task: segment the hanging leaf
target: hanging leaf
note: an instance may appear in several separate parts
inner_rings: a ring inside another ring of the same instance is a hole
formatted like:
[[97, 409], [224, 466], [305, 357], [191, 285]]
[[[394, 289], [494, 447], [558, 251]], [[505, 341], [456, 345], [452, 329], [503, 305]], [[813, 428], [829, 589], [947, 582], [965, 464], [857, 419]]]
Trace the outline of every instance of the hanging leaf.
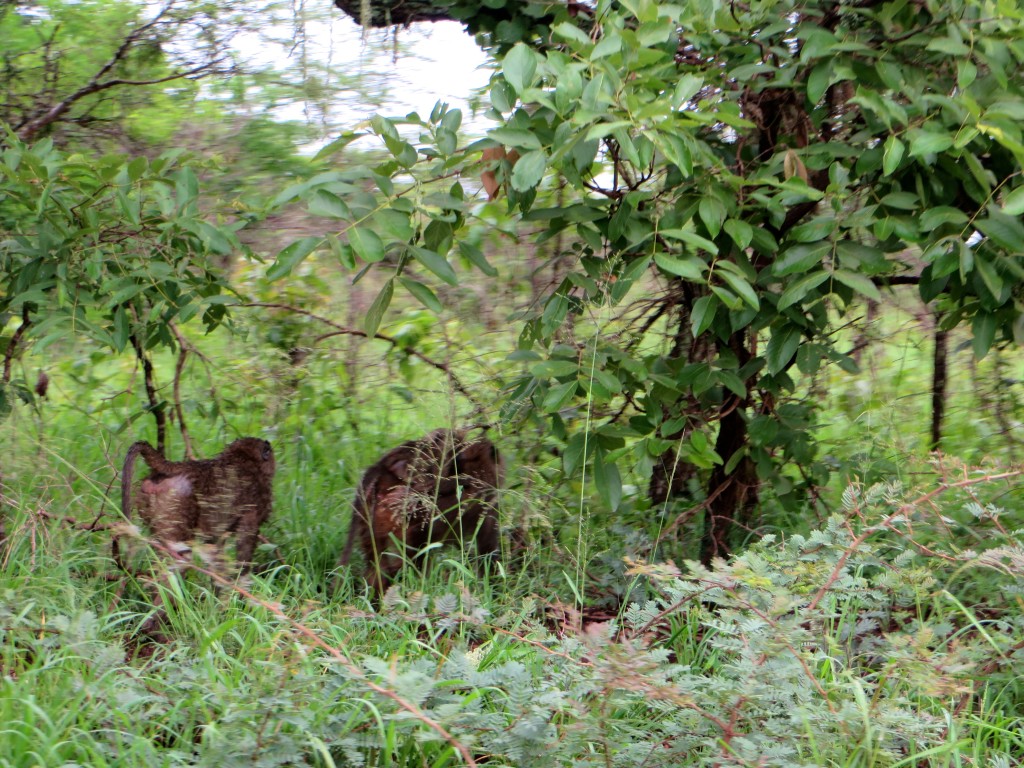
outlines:
[[385, 313], [392, 299], [394, 287], [393, 284], [393, 279], [389, 279], [385, 284], [375, 299], [367, 313], [364, 323], [364, 329], [368, 337], [372, 338], [375, 336]]
[[894, 135], [890, 135], [884, 144], [883, 153], [883, 172], [887, 175], [891, 175], [899, 165], [904, 155], [905, 147], [902, 141]]
[[419, 262], [445, 282], [453, 286], [458, 284], [458, 279], [454, 270], [446, 259], [435, 251], [419, 246], [408, 246], [414, 257]]
[[604, 450], [598, 447], [594, 455], [593, 468], [595, 483], [599, 496], [608, 508], [613, 512], [617, 510], [620, 504], [622, 495], [622, 488], [621, 477], [617, 465], [613, 462], [608, 460]]
[[382, 240], [373, 230], [363, 227], [353, 227], [347, 231], [349, 244], [360, 258], [369, 263], [380, 262], [386, 254]]
[[291, 273], [293, 269], [323, 242], [320, 238], [312, 237], [306, 237], [289, 245], [278, 253], [275, 262], [267, 271], [267, 278], [272, 281], [279, 279]]
[[785, 369], [793, 358], [802, 340], [802, 333], [798, 327], [787, 324], [781, 328], [773, 331], [766, 350], [766, 357], [769, 373], [774, 374]]
[[399, 278], [402, 285], [427, 308], [436, 313], [441, 313], [443, 309], [440, 301], [434, 292], [427, 286], [422, 283], [407, 277], [403, 276]]
[[547, 158], [543, 150], [535, 150], [523, 154], [518, 160], [513, 168], [511, 179], [511, 185], [516, 191], [524, 192], [534, 188], [540, 183], [547, 165]]

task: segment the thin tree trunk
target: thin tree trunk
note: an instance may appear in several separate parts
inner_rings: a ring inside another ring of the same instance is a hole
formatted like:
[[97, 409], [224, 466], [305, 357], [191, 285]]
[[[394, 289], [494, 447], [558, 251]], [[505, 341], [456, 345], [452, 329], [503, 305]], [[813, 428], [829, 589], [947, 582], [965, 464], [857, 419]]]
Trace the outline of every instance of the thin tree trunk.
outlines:
[[930, 447], [934, 452], [941, 449], [942, 431], [946, 406], [946, 393], [948, 374], [947, 365], [948, 343], [948, 332], [940, 327], [942, 317], [936, 312], [934, 334], [932, 390], [932, 410]]
[[[715, 448], [723, 463], [712, 470], [708, 483], [704, 530], [702, 535], [700, 557], [702, 564], [710, 566], [712, 559], [728, 557], [732, 547], [731, 541], [736, 521], [750, 517], [747, 513], [757, 502], [756, 472], [749, 455], [744, 454], [727, 474], [726, 468], [737, 453], [746, 451], [748, 432], [745, 413], [749, 400], [742, 400], [727, 400], [723, 405], [724, 414], [721, 418]], [[737, 356], [742, 366], [750, 357], [744, 333], [739, 331], [730, 338], [729, 347]]]

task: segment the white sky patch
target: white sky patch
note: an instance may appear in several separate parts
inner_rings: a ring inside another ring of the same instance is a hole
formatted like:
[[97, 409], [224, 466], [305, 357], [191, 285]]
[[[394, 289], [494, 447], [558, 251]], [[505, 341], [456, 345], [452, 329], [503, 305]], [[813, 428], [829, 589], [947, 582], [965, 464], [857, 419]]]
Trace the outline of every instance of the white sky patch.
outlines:
[[[463, 132], [480, 136], [491, 123], [481, 119], [473, 120], [469, 106], [471, 94], [486, 85], [491, 73], [487, 56], [457, 22], [422, 23], [408, 28], [367, 30], [365, 36], [361, 27], [340, 12], [333, 12], [331, 19], [310, 21], [305, 26], [305, 47], [295, 44], [295, 32], [283, 25], [269, 33], [282, 44], [270, 44], [261, 33], [237, 36], [235, 44], [242, 56], [256, 66], [284, 68], [301, 66], [303, 52], [309, 63], [330, 67], [339, 81], [360, 82], [373, 98], [368, 98], [354, 88], [335, 95], [327, 105], [325, 140], [330, 140], [336, 132], [350, 128], [378, 113], [391, 117], [403, 116], [414, 110], [427, 119], [436, 102], [441, 101], [463, 111]], [[297, 120], [310, 119], [309, 104], [296, 103], [274, 109], [277, 119]], [[329, 87], [344, 86], [344, 82], [330, 82]]]

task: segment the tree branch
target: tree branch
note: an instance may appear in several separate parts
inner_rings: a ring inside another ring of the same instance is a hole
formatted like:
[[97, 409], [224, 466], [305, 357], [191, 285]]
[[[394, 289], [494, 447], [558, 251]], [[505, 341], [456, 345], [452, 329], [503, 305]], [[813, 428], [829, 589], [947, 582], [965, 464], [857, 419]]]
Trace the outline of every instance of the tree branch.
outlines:
[[26, 142], [32, 141], [40, 131], [58, 120], [78, 102], [90, 95], [122, 85], [137, 86], [153, 85], [180, 79], [196, 78], [213, 72], [219, 63], [224, 61], [223, 55], [214, 58], [185, 71], [173, 73], [163, 77], [139, 80], [133, 80], [122, 78], [102, 79], [116, 66], [124, 60], [132, 47], [142, 39], [143, 35], [157, 25], [172, 7], [173, 0], [164, 5], [153, 19], [129, 32], [112, 56], [92, 77], [87, 84], [64, 98], [41, 114], [24, 122], [16, 131], [20, 139]]
[[[329, 319], [303, 309], [289, 305], [277, 303], [252, 302], [235, 305], [243, 307], [257, 307], [286, 310], [307, 316], [336, 329], [335, 331], [318, 336], [312, 341], [314, 345], [333, 336], [346, 335], [383, 340], [394, 346], [399, 346], [399, 341], [385, 334], [377, 333], [371, 337], [364, 331], [345, 327]], [[461, 394], [477, 408], [483, 411], [483, 405], [459, 380], [447, 364], [436, 360], [412, 348], [404, 348], [410, 355], [417, 358], [445, 374], [455, 390]]]

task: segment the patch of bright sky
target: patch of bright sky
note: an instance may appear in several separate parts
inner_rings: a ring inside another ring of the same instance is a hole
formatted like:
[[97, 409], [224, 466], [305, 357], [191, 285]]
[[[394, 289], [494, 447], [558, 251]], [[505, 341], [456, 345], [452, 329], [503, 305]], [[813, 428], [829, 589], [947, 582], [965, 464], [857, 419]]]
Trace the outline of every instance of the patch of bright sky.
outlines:
[[[463, 132], [481, 135], [491, 123], [478, 116], [475, 120], [470, 105], [473, 93], [486, 86], [491, 73], [488, 57], [457, 22], [421, 23], [408, 28], [364, 30], [351, 19], [337, 10], [329, 18], [307, 21], [304, 27], [305, 45], [275, 46], [255, 35], [240, 36], [234, 40], [239, 52], [254, 64], [279, 68], [300, 67], [304, 53], [310, 63], [328, 67], [346, 80], [361, 87], [345, 91], [330, 99], [325, 122], [329, 134], [351, 128], [378, 113], [388, 116], [402, 116], [414, 110], [426, 119], [438, 100], [463, 110]], [[311, 112], [308, 104], [296, 103], [275, 109], [277, 119], [308, 120]], [[290, 37], [277, 30], [275, 38]]]

